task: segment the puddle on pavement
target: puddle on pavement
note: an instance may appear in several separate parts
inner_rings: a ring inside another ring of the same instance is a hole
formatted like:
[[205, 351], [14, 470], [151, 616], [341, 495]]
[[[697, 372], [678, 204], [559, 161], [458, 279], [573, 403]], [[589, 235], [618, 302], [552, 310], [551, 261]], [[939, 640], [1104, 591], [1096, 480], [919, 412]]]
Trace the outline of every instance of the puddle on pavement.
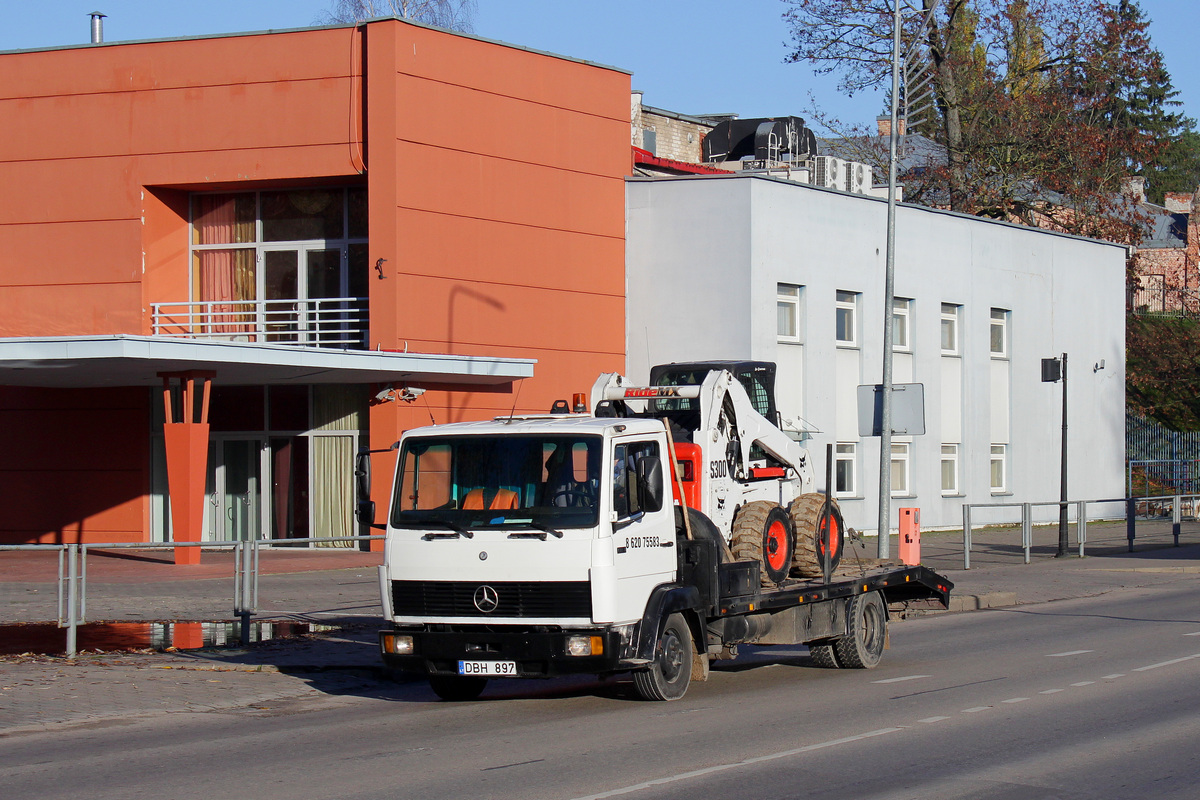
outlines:
[[[183, 650], [241, 646], [241, 624], [237, 622], [205, 622], [90, 623], [77, 626], [77, 651], [129, 651], [149, 649], [163, 651], [173, 648]], [[67, 629], [53, 624], [0, 624], [0, 655], [32, 654], [59, 655], [66, 652]], [[299, 637], [304, 635], [339, 630], [337, 626], [295, 622], [250, 622], [249, 642], [254, 643]]]

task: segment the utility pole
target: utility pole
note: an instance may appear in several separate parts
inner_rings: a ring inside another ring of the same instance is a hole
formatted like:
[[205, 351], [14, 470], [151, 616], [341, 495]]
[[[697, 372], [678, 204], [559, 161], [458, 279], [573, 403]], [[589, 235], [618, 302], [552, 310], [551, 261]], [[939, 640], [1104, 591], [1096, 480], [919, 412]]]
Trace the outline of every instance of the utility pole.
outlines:
[[1058, 550], [1055, 557], [1064, 557], [1068, 555], [1067, 517], [1068, 513], [1067, 503], [1068, 497], [1067, 445], [1068, 441], [1067, 368], [1067, 354], [1063, 353], [1061, 357], [1062, 367], [1062, 411], [1061, 434], [1059, 533]]
[[889, 140], [889, 176], [885, 278], [883, 357], [881, 426], [877, 556], [881, 559], [890, 558], [890, 517], [892, 412], [893, 325], [895, 246], [895, 225], [899, 115], [901, 18], [900, 3], [895, 0], [893, 12], [893, 45], [890, 113], [891, 125]]

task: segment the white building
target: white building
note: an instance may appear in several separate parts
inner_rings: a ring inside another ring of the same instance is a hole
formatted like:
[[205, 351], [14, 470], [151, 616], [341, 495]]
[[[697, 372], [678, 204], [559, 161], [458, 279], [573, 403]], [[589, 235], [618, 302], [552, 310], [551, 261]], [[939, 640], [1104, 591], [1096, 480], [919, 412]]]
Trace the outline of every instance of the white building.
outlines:
[[[920, 507], [922, 528], [960, 527], [963, 503], [1042, 502], [1058, 500], [1062, 385], [1041, 382], [1041, 359], [1069, 354], [1069, 498], [1084, 501], [1124, 496], [1124, 429], [1125, 251], [1121, 246], [917, 206], [899, 205], [896, 220], [894, 382], [924, 384], [926, 434], [894, 437], [892, 461], [892, 527], [900, 507]], [[864, 531], [877, 529], [879, 438], [858, 436], [857, 386], [881, 382], [887, 202], [757, 175], [630, 179], [627, 184], [627, 372], [644, 380], [652, 363], [746, 357], [778, 363], [778, 405], [784, 417], [799, 417], [813, 433], [807, 442], [824, 488], [826, 444], [836, 444], [836, 490], [848, 525]], [[1038, 521], [1057, 519], [1056, 507], [1035, 509]], [[1020, 514], [1011, 508], [1002, 519], [1014, 522]], [[996, 511], [975, 519], [1001, 521]]]

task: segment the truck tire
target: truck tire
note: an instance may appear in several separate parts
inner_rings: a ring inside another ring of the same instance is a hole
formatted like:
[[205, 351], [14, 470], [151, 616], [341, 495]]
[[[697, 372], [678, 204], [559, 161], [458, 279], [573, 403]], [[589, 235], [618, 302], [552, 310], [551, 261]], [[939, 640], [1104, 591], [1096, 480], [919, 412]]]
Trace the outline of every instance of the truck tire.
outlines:
[[[796, 544], [793, 559], [793, 569], [801, 577], [823, 577], [821, 531], [819, 526], [826, 496], [819, 493], [805, 493], [793, 500], [789, 507], [789, 515], [795, 530]], [[840, 562], [843, 549], [843, 521], [836, 499], [830, 498], [831, 510], [829, 521], [829, 547], [831, 555], [830, 572], [836, 569]]]
[[443, 700], [451, 702], [471, 701], [478, 698], [486, 686], [488, 679], [483, 677], [469, 676], [439, 675], [430, 675], [429, 680], [431, 688], [437, 696]]
[[808, 645], [811, 659], [816, 666], [828, 669], [836, 669], [840, 667], [836, 659], [834, 644], [826, 642], [827, 643], [816, 643]]
[[837, 663], [844, 668], [869, 669], [878, 665], [886, 645], [888, 613], [886, 605], [878, 591], [871, 591], [856, 596], [851, 600], [848, 612], [850, 635], [835, 640], [834, 645]]
[[662, 631], [659, 635], [652, 664], [647, 669], [638, 671], [633, 674], [635, 688], [641, 699], [659, 701], [672, 701], [683, 697], [690, 683], [693, 665], [693, 638], [686, 620], [681, 613], [672, 613], [667, 619]]
[[760, 573], [762, 586], [775, 586], [787, 578], [792, 566], [793, 553], [796, 547], [796, 533], [788, 513], [778, 504], [768, 501], [753, 501], [739, 508], [733, 523], [731, 549], [734, 559], [759, 561], [762, 566]]

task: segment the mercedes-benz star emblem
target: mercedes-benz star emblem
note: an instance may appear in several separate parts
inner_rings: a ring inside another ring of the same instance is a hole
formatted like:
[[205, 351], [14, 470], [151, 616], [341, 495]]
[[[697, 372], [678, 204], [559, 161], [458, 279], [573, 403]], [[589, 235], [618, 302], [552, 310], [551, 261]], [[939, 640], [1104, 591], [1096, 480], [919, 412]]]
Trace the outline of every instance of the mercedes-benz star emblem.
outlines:
[[499, 600], [497, 591], [489, 585], [481, 585], [476, 590], [473, 598], [475, 607], [483, 613], [490, 613], [496, 610], [498, 606]]

